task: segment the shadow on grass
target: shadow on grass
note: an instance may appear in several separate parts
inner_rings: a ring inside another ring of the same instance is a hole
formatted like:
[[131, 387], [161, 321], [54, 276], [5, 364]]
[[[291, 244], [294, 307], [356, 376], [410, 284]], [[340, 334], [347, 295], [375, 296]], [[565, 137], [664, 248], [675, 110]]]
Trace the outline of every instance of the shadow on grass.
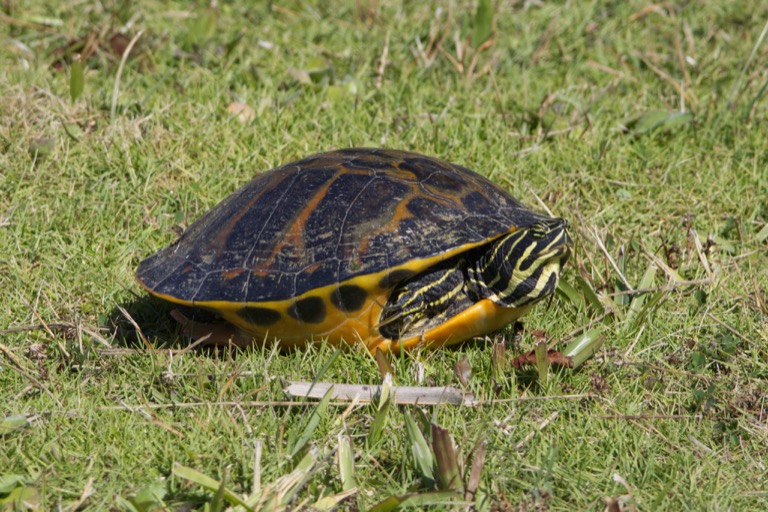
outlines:
[[[193, 347], [195, 351], [207, 354], [214, 354], [223, 352], [236, 353], [251, 349], [262, 350], [268, 352], [272, 350], [272, 345], [255, 342], [251, 343], [247, 335], [234, 342], [221, 341], [220, 335], [233, 334], [236, 330], [233, 326], [222, 319], [217, 313], [199, 308], [173, 304], [153, 296], [144, 296], [116, 305], [111, 311], [104, 324], [114, 335], [114, 348], [137, 350], [155, 349], [168, 350], [181, 350]], [[184, 318], [204, 327], [200, 331], [207, 332], [205, 328], [210, 326], [214, 332], [212, 339], [219, 339], [215, 343], [190, 336], [170, 313], [177, 310]], [[285, 353], [296, 348], [282, 348], [280, 352]]]
[[187, 316], [201, 322], [210, 322], [218, 320], [216, 315], [198, 309], [174, 305], [152, 296], [145, 296], [116, 305], [109, 314], [106, 323], [109, 329], [115, 333], [115, 346], [122, 348], [137, 349], [146, 348], [146, 342], [150, 343], [153, 348], [164, 349], [181, 349], [190, 345], [191, 339], [183, 334], [180, 325], [170, 316], [171, 310], [178, 309]]

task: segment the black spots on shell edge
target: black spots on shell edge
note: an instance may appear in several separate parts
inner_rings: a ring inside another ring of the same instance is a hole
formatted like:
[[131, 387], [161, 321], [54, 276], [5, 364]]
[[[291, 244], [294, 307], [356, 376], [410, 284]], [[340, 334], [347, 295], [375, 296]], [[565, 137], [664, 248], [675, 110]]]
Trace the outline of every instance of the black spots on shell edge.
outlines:
[[247, 306], [237, 312], [238, 315], [249, 323], [264, 327], [272, 325], [279, 321], [281, 317], [280, 312], [268, 308], [251, 306]]
[[362, 308], [366, 301], [368, 293], [362, 288], [355, 285], [341, 285], [331, 293], [331, 301], [337, 309], [346, 312], [353, 312]]
[[325, 303], [320, 297], [310, 296], [297, 301], [290, 306], [287, 313], [293, 318], [306, 323], [320, 323], [326, 318], [326, 308]]

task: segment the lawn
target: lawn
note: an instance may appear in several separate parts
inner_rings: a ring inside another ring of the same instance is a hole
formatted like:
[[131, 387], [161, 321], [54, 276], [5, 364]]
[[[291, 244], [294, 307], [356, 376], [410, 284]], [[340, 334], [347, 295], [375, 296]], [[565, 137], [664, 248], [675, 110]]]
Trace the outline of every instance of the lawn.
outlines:
[[[217, 510], [243, 500], [249, 508], [386, 509], [407, 505], [486, 510], [759, 510], [768, 506], [768, 51], [766, 2], [442, 2], [326, 1], [177, 3], [9, 0], [0, 7], [0, 501], [2, 510]], [[464, 386], [477, 399], [475, 406], [414, 406], [376, 399], [372, 404], [290, 398], [283, 390], [289, 380], [381, 385], [380, 360], [362, 351], [337, 351], [322, 345], [284, 354], [261, 346], [243, 351], [192, 348], [169, 316], [170, 307], [147, 297], [133, 277], [139, 261], [175, 240], [186, 226], [257, 173], [319, 151], [358, 146], [414, 150], [475, 169], [533, 208], [569, 219], [576, 246], [555, 298], [536, 307], [517, 329], [451, 349], [388, 356], [396, 386]], [[508, 361], [542, 341], [559, 350], [585, 336], [601, 346], [592, 358], [573, 368], [512, 368]], [[460, 480], [446, 483], [447, 460], [459, 463]], [[457, 363], [472, 368], [464, 384], [453, 369]], [[494, 355], [494, 342], [506, 342], [506, 356]]]

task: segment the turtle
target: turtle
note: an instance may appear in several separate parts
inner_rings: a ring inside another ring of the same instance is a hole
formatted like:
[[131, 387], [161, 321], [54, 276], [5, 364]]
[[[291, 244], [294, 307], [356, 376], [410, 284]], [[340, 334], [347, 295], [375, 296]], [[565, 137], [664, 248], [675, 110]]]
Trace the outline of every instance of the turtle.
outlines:
[[[316, 154], [259, 174], [191, 224], [177, 241], [139, 263], [136, 277], [141, 286], [154, 296], [178, 305], [213, 311], [234, 328], [217, 334], [212, 343], [259, 344], [280, 343], [281, 347], [299, 347], [315, 341], [394, 351], [422, 346], [433, 348], [451, 345], [502, 329], [555, 291], [562, 268], [573, 249], [567, 221], [530, 210], [492, 181], [465, 167], [413, 152], [373, 148], [351, 148]], [[200, 327], [178, 312], [174, 317], [201, 335]]]

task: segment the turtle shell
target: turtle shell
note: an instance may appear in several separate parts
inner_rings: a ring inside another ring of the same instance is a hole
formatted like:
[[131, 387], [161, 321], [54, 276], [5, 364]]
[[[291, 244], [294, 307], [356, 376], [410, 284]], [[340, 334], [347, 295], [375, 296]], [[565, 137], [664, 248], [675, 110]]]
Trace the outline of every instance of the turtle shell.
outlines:
[[362, 339], [370, 349], [383, 341], [375, 326], [389, 293], [400, 282], [453, 255], [488, 243], [503, 235], [547, 218], [531, 211], [492, 182], [469, 169], [415, 153], [381, 149], [348, 149], [314, 155], [260, 174], [193, 223], [178, 241], [143, 261], [138, 267], [137, 280], [152, 294], [175, 303], [206, 308], [220, 313], [224, 318], [256, 336], [281, 339], [287, 346], [322, 337], [352, 343]]

